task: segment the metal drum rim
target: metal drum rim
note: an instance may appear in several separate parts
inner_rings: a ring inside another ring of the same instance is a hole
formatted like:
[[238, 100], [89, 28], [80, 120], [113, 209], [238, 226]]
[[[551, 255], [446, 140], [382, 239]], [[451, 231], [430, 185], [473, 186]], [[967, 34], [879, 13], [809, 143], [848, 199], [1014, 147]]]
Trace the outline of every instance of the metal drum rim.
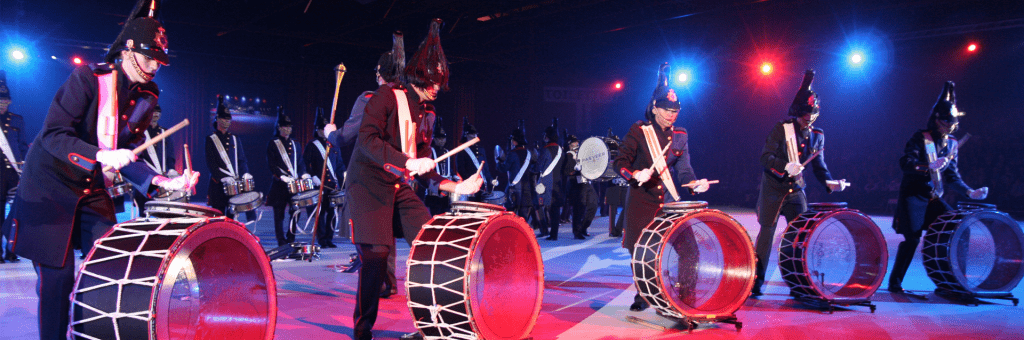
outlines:
[[[959, 252], [958, 247], [954, 247], [949, 244], [945, 244], [948, 248], [948, 262], [952, 269], [953, 276], [957, 279], [957, 284], [967, 292], [978, 296], [993, 295], [1004, 295], [1008, 294], [1019, 285], [1020, 281], [1024, 278], [1024, 264], [1018, 266], [1018, 270], [1016, 276], [1009, 281], [1014, 286], [1006, 290], [997, 290], [981, 289], [974, 285], [969, 286], [965, 284], [968, 280], [964, 275], [963, 271], [959, 266], [959, 262], [955, 260]], [[1004, 224], [1010, 224], [1009, 230], [1018, 237], [1018, 240], [1024, 249], [1024, 233], [1019, 227], [1015, 228], [1012, 226], [1020, 226], [1020, 224], [1006, 213], [997, 210], [979, 209], [970, 209], [968, 210], [951, 210], [942, 216], [962, 214], [956, 228], [950, 238], [950, 242], [958, 239], [963, 233], [963, 221], [969, 218], [979, 221], [982, 220], [977, 215], [989, 215], [1003, 220]], [[931, 234], [933, 229], [930, 224], [926, 233]], [[936, 223], [941, 220], [937, 218]], [[986, 230], [990, 227], [986, 225]], [[925, 268], [930, 272], [930, 268]], [[993, 275], [990, 271], [989, 276]]]
[[452, 213], [473, 213], [494, 214], [506, 212], [505, 208], [499, 205], [489, 203], [468, 201], [457, 201], [451, 203], [451, 209]]
[[[817, 219], [817, 222], [824, 221], [839, 215], [849, 215], [856, 216], [876, 227], [870, 230], [881, 244], [879, 251], [879, 257], [881, 260], [878, 265], [879, 273], [872, 286], [865, 290], [855, 296], [837, 296], [832, 293], [827, 297], [822, 293], [821, 284], [809, 271], [806, 258], [807, 253], [805, 252], [800, 260], [804, 262], [803, 270], [803, 274], [810, 282], [818, 296], [829, 301], [834, 301], [838, 302], [847, 301], [862, 301], [869, 300], [880, 287], [888, 271], [888, 248], [885, 238], [877, 224], [870, 217], [856, 209], [850, 209], [845, 207], [832, 210], [817, 211], [809, 210], [805, 214], [815, 214], [809, 218]], [[797, 242], [794, 239], [793, 245], [804, 244], [801, 248], [807, 250], [806, 244], [814, 235], [818, 230], [816, 222], [815, 228], [808, 233], [802, 242]], [[805, 224], [801, 229], [806, 229], [809, 225]], [[789, 225], [783, 235], [789, 231]], [[850, 230], [844, 222], [843, 226]], [[780, 245], [780, 254], [782, 250]]]

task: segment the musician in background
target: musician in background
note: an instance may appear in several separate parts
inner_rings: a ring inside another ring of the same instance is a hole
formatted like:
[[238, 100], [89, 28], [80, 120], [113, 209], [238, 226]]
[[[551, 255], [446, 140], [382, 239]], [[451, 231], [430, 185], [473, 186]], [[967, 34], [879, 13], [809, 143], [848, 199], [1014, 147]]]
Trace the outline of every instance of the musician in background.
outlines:
[[[138, 156], [149, 167], [156, 172], [171, 178], [179, 177], [179, 173], [175, 170], [174, 145], [171, 137], [167, 137], [149, 147]], [[146, 142], [150, 140], [154, 137], [163, 133], [167, 130], [158, 124], [162, 113], [160, 106], [156, 106], [153, 112], [152, 119], [144, 133]], [[146, 195], [138, 191], [134, 191], [134, 196], [137, 203], [140, 208], [145, 206], [145, 202], [152, 200]]]
[[295, 208], [290, 205], [293, 194], [289, 190], [289, 185], [299, 179], [311, 178], [304, 168], [305, 164], [300, 158], [301, 150], [296, 142], [290, 137], [292, 130], [292, 122], [290, 118], [284, 111], [283, 107], [278, 106], [278, 111], [275, 137], [268, 143], [266, 151], [267, 162], [271, 175], [271, 186], [267, 196], [267, 204], [273, 208], [274, 217], [275, 235], [279, 246], [294, 242], [295, 236], [293, 228], [298, 222], [294, 218], [290, 220], [290, 226], [285, 231], [284, 220], [285, 209], [294, 214]]
[[[214, 132], [205, 139], [205, 159], [211, 174], [208, 184], [208, 205], [223, 212], [229, 218], [235, 218], [235, 214], [228, 210], [229, 198], [225, 192], [224, 185], [234, 185], [238, 178], [251, 180], [252, 176], [249, 172], [244, 151], [237, 136], [229, 132], [233, 116], [224, 104], [224, 98], [218, 95], [218, 104], [216, 118], [213, 124]], [[246, 215], [249, 221], [255, 220], [255, 214], [247, 211]]]
[[[336, 210], [330, 208], [330, 197], [341, 190], [339, 183], [345, 181], [339, 175], [343, 176], [346, 168], [344, 163], [339, 161], [339, 150], [335, 147], [331, 147], [329, 156], [326, 155], [328, 142], [324, 133], [324, 128], [329, 122], [322, 109], [318, 108], [314, 122], [314, 137], [306, 146], [302, 158], [304, 162], [307, 174], [311, 175], [315, 185], [324, 187], [320, 198], [322, 211], [319, 215], [319, 225], [316, 236], [317, 242], [324, 248], [338, 248], [333, 242], [334, 230], [330, 222], [336, 219]], [[307, 214], [313, 215], [316, 205], [307, 207]], [[319, 178], [325, 167], [325, 158], [327, 167], [323, 179]]]
[[809, 161], [815, 177], [829, 193], [845, 190], [846, 180], [834, 181], [827, 167], [823, 151], [824, 145], [824, 134], [822, 129], [812, 126], [820, 113], [819, 98], [811, 88], [814, 74], [814, 70], [807, 70], [800, 88], [789, 110], [790, 118], [775, 124], [766, 140], [760, 160], [763, 167], [760, 192], [757, 208], [760, 231], [757, 236], [756, 247], [757, 265], [755, 282], [752, 288], [751, 296], [762, 296], [761, 288], [765, 281], [767, 265], [769, 261], [779, 215], [783, 215], [787, 224], [808, 209], [804, 190], [806, 182], [803, 176], [804, 164]]
[[894, 264], [889, 277], [888, 290], [893, 293], [904, 293], [902, 283], [924, 231], [937, 217], [952, 209], [941, 198], [946, 187], [972, 199], [981, 200], [987, 198], [988, 188], [972, 189], [965, 184], [958, 171], [958, 142], [951, 134], [957, 129], [959, 118], [962, 114], [956, 108], [954, 82], [948, 81], [933, 108], [927, 123], [927, 129], [915, 132], [905, 146], [904, 153], [899, 162], [903, 173], [896, 210], [893, 220], [893, 228], [905, 238], [898, 247]]
[[70, 311], [77, 315], [84, 313], [78, 306], [72, 311], [70, 297], [75, 281], [76, 264], [71, 239], [81, 239], [85, 254], [89, 252], [94, 241], [109, 231], [116, 223], [113, 203], [105, 188], [107, 180], [102, 169], [108, 167], [119, 169], [125, 179], [144, 192], [153, 192], [157, 186], [171, 190], [186, 190], [194, 186], [199, 174], [193, 173], [172, 180], [135, 161], [136, 156], [131, 149], [139, 144], [144, 136], [140, 132], [148, 125], [160, 90], [152, 81], [161, 65], [167, 65], [169, 60], [166, 50], [166, 33], [160, 22], [148, 15], [150, 6], [143, 6], [143, 0], [135, 8], [105, 58], [106, 63], [85, 65], [76, 68], [55, 95], [40, 131], [28, 151], [19, 188], [11, 214], [15, 231], [14, 252], [32, 261], [38, 280], [36, 291], [39, 296], [38, 315], [40, 339], [67, 339]]
[[539, 236], [549, 235], [547, 240], [557, 240], [559, 225], [559, 213], [564, 200], [563, 185], [562, 181], [563, 175], [562, 171], [566, 162], [565, 151], [558, 143], [557, 118], [555, 118], [552, 125], [546, 128], [543, 138], [545, 145], [539, 150], [540, 158], [537, 168], [541, 171], [537, 187], [540, 197], [540, 215], [544, 226]]
[[[661, 65], [658, 83], [645, 112], [645, 121], [639, 121], [631, 126], [624, 140], [614, 164], [619, 174], [629, 182], [625, 212], [625, 227], [622, 245], [632, 255], [636, 244], [644, 228], [653, 221], [663, 203], [679, 200], [679, 193], [684, 189], [691, 193], [701, 193], [709, 188], [706, 180], [697, 180], [691, 165], [688, 148], [688, 136], [685, 129], [673, 126], [681, 107], [674, 90], [668, 87], [668, 63]], [[638, 293], [634, 296], [634, 302], [629, 308], [633, 311], [642, 311], [650, 306]], [[653, 169], [655, 159], [659, 159], [660, 166]], [[671, 145], [662, 157], [661, 153], [666, 145]], [[686, 183], [690, 186], [683, 186], [676, 183]]]
[[[619, 211], [624, 210], [626, 199], [626, 195], [628, 188], [628, 183], [623, 177], [616, 177], [609, 182], [604, 198], [605, 202], [608, 206], [609, 218], [609, 237], [622, 237], [624, 222], [624, 214]], [[607, 137], [615, 141], [618, 145], [622, 145], [621, 139], [613, 133], [611, 128], [608, 129]]]
[[28, 144], [25, 139], [24, 126], [24, 121], [23, 117], [8, 110], [12, 101], [9, 88], [7, 84], [5, 71], [0, 70], [0, 124], [2, 124], [2, 136], [0, 136], [0, 147], [3, 153], [0, 157], [0, 193], [0, 225], [4, 225], [0, 237], [3, 242], [0, 246], [0, 263], [9, 262], [19, 262], [18, 258], [13, 251], [13, 233], [4, 213], [8, 207], [7, 203], [8, 191], [17, 188], [25, 156], [28, 149]]
[[[484, 163], [486, 159], [486, 149], [482, 147], [477, 143], [454, 155], [456, 167], [456, 171], [461, 178], [468, 178], [479, 171], [485, 186], [490, 185], [492, 178], [488, 167]], [[468, 118], [464, 117], [463, 124], [463, 135], [459, 142], [461, 144], [478, 137], [476, 127], [468, 123]], [[482, 191], [468, 197], [468, 201], [482, 202], [484, 193]], [[484, 169], [479, 169], [482, 165]]]
[[[392, 50], [386, 52], [381, 55], [374, 70], [377, 87], [387, 84], [393, 84], [398, 81], [404, 69], [405, 59], [403, 34], [397, 30], [393, 35], [393, 43]], [[358, 96], [348, 116], [342, 126], [337, 146], [340, 150], [340, 155], [343, 160], [350, 160], [353, 152], [366, 104], [376, 91], [365, 91]]]
[[[449, 211], [451, 199], [449, 194], [439, 189], [440, 181], [435, 180], [431, 180], [426, 188], [424, 202], [430, 211], [431, 215], [437, 215]], [[436, 117], [433, 131], [433, 137], [431, 147], [431, 158], [434, 159], [450, 151], [446, 148], [447, 140], [447, 135], [443, 128], [440, 117]], [[457, 181], [458, 177], [452, 158], [449, 158], [436, 163], [435, 170], [442, 178]], [[427, 104], [424, 110], [432, 114], [434, 110], [432, 105]]]
[[[427, 208], [414, 192], [408, 176], [416, 177], [421, 180], [433, 179], [440, 180], [439, 189], [458, 194], [473, 194], [478, 190], [482, 181], [478, 175], [459, 182], [441, 179], [435, 171], [435, 162], [430, 156], [430, 144], [434, 117], [424, 110], [423, 104], [435, 100], [441, 89], [447, 89], [448, 65], [439, 41], [440, 19], [435, 19], [426, 38], [403, 72], [407, 82], [381, 86], [367, 103], [349, 170], [345, 189], [349, 199], [346, 208], [353, 224], [353, 242], [357, 244], [363, 264], [360, 269], [357, 298], [354, 314], [353, 336], [355, 340], [373, 339], [372, 329], [378, 314], [380, 289], [385, 279], [388, 255], [395, 246], [395, 237], [403, 237], [411, 244], [421, 228], [431, 217]], [[332, 124], [324, 128], [329, 140], [336, 140], [338, 136]], [[412, 339], [423, 337], [417, 332], [402, 337]]]
[[569, 140], [569, 147], [572, 157], [567, 160], [563, 168], [563, 172], [569, 183], [568, 187], [569, 195], [567, 201], [573, 203], [572, 216], [571, 221], [573, 234], [575, 239], [584, 239], [589, 236], [588, 229], [596, 215], [598, 208], [597, 194], [592, 182], [581, 174], [582, 167], [578, 155], [580, 143], [578, 139], [574, 136], [570, 136]]
[[510, 151], [497, 156], [498, 170], [508, 173], [509, 182], [506, 196], [510, 199], [509, 206], [511, 211], [524, 218], [528, 218], [532, 212], [534, 201], [535, 186], [532, 182], [532, 174], [535, 170], [530, 170], [533, 157], [526, 147], [525, 133], [520, 127], [512, 131], [509, 138]]

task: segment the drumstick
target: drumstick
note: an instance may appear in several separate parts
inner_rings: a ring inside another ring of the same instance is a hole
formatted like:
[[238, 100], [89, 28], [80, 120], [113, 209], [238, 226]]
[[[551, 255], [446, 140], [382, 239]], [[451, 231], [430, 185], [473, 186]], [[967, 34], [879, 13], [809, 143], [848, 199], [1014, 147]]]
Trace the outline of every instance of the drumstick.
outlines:
[[[190, 124], [188, 119], [184, 119], [184, 120], [172, 127], [168, 129], [164, 132], [154, 137], [132, 150], [134, 154], [138, 155], [149, 147], [157, 143], [166, 138], [170, 135], [176, 132], [182, 128]], [[103, 168], [103, 172], [108, 172], [114, 169], [110, 166], [106, 166]]]
[[[191, 176], [192, 172], [191, 159], [188, 144], [183, 144], [185, 163], [186, 168], [185, 169], [185, 175], [187, 176]], [[195, 194], [195, 189], [194, 187], [188, 192], [191, 194]]]
[[661, 151], [660, 155], [657, 159], [653, 160], [653, 165], [649, 168], [653, 171], [655, 171], [660, 162], [661, 163], [664, 162], [665, 155], [671, 146], [671, 143], [665, 146], [665, 148]]
[[[434, 159], [434, 163], [442, 161], [475, 144], [480, 141], [479, 137], [475, 137], [475, 138], [464, 143], [460, 145], [448, 152]], [[480, 170], [478, 167], [478, 172]]]
[[822, 149], [817, 149], [810, 157], [801, 164], [801, 167], [805, 167], [811, 161], [816, 157], [821, 154], [824, 148], [820, 148]]
[[340, 85], [346, 71], [346, 67], [343, 63], [339, 63], [335, 68], [336, 78], [336, 83], [333, 101], [330, 119], [329, 123], [332, 124], [334, 123], [339, 96]]
[[[694, 188], [699, 185], [696, 182], [694, 183], [690, 183], [682, 185], [681, 186], [689, 188]], [[719, 180], [711, 180], [706, 182], [708, 183], [706, 184], [716, 184], [720, 182]]]

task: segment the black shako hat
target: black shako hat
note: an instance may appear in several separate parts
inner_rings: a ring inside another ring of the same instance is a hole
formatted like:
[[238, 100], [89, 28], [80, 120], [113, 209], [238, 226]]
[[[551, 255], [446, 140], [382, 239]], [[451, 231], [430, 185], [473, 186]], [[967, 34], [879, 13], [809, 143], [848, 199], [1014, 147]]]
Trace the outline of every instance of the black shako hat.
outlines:
[[441, 45], [439, 37], [440, 26], [444, 22], [440, 19], [434, 19], [431, 23], [428, 35], [419, 46], [419, 48], [409, 61], [405, 68], [404, 73], [406, 82], [410, 84], [424, 89], [432, 87], [434, 85], [439, 85], [442, 90], [449, 90], [447, 85], [449, 76], [448, 63]]
[[944, 85], [944, 87], [932, 109], [928, 124], [929, 129], [935, 130], [935, 119], [946, 121], [954, 125], [958, 124], [959, 118], [965, 114], [959, 111], [956, 106], [955, 89], [955, 84], [951, 81], [947, 81]]
[[391, 50], [382, 54], [378, 61], [376, 71], [385, 81], [390, 83], [398, 81], [404, 70], [406, 64], [405, 59], [404, 42], [403, 33], [396, 30], [393, 34], [393, 45]]
[[216, 114], [216, 119], [232, 119], [232, 116], [228, 108], [224, 104], [224, 96], [217, 95], [218, 103]]
[[469, 121], [468, 117], [463, 116], [463, 136], [465, 136], [471, 134], [476, 134], [478, 133], [474, 125], [470, 124]]
[[108, 50], [104, 60], [109, 63], [113, 63], [119, 55], [119, 51], [126, 50], [139, 53], [156, 60], [163, 65], [169, 65], [169, 58], [167, 52], [167, 39], [165, 30], [160, 22], [155, 19], [159, 9], [159, 0], [139, 0], [130, 14], [122, 30]]
[[527, 143], [525, 135], [525, 120], [521, 119], [520, 118], [518, 127], [511, 132], [509, 139], [514, 141], [521, 146], [525, 146]]
[[8, 88], [6, 77], [6, 72], [0, 69], [0, 99], [6, 99], [10, 100], [11, 99], [9, 87]]
[[673, 110], [680, 110], [681, 107], [676, 94], [675, 91], [668, 86], [668, 77], [670, 70], [669, 64], [666, 62], [659, 67], [658, 80], [650, 102], [645, 112], [645, 119], [650, 121], [654, 120], [653, 108], [657, 107], [659, 108]]
[[[446, 138], [448, 137], [443, 127], [443, 119], [435, 114], [435, 117], [433, 129], [433, 138]], [[434, 112], [433, 105], [428, 105], [430, 112]]]
[[[277, 106], [277, 114], [276, 127], [292, 127], [292, 121], [290, 117], [285, 113], [283, 106]], [[275, 134], [277, 133], [275, 130]]]
[[809, 114], [820, 114], [819, 99], [816, 94], [812, 89], [811, 85], [816, 71], [808, 69], [805, 72], [803, 81], [796, 95], [788, 113], [790, 116], [799, 117]]
[[552, 142], [557, 143], [558, 141], [558, 134], [557, 130], [558, 124], [558, 117], [552, 119], [552, 125], [545, 128], [544, 135], [547, 139], [550, 144]]
[[323, 130], [328, 123], [329, 117], [326, 116], [323, 108], [319, 107], [315, 108], [314, 129], [317, 130]]

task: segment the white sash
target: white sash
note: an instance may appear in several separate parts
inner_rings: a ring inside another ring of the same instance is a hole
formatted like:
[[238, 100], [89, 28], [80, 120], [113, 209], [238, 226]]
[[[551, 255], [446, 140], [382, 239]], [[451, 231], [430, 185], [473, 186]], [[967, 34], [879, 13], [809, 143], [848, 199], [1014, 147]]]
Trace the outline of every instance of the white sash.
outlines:
[[293, 160], [290, 161], [288, 158], [288, 154], [280, 140], [280, 139], [275, 138], [274, 141], [281, 157], [283, 161], [287, 164], [289, 173], [293, 179], [298, 179], [295, 169], [297, 166], [297, 152], [294, 141], [288, 140], [292, 146], [295, 153], [293, 156]]
[[467, 148], [463, 150], [468, 154], [476, 169], [480, 169], [480, 163], [471, 148]]
[[323, 158], [325, 163], [326, 163], [331, 176], [336, 180], [337, 178], [333, 165], [330, 161], [328, 156], [326, 154], [325, 148], [319, 140], [314, 140], [314, 144], [321, 154]]
[[[525, 172], [529, 165], [529, 163], [531, 159], [531, 154], [528, 149], [526, 152], [525, 160], [524, 160], [521, 168], [511, 184], [513, 185], [513, 186], [518, 184]], [[511, 151], [509, 152], [513, 152], [515, 151]]]
[[645, 125], [641, 127], [645, 137], [650, 155], [656, 171], [659, 175], [665, 188], [671, 195], [675, 201], [681, 200], [677, 191], [673, 180], [670, 173], [665, 170], [667, 166], [667, 162], [659, 162], [657, 158], [664, 157], [658, 154], [662, 149], [656, 133], [655, 133], [653, 125]]
[[[440, 162], [435, 162], [435, 171], [439, 174], [446, 178], [452, 178], [451, 163], [449, 162], [450, 158], [444, 160]], [[438, 157], [434, 148], [432, 146], [431, 149], [432, 158], [436, 159]], [[445, 164], [446, 171], [442, 172], [441, 163]]]
[[554, 159], [544, 171], [541, 175], [541, 177], [545, 177], [549, 175], [554, 169], [558, 162], [559, 162], [563, 152], [561, 146], [558, 146], [558, 151]]
[[22, 172], [20, 168], [17, 163], [17, 160], [13, 153], [6, 137], [5, 133], [0, 128], [0, 148], [5, 156], [8, 160], [14, 170], [19, 174]]
[[[216, 133], [209, 136], [214, 142], [214, 144], [223, 162], [227, 167], [227, 169], [221, 168], [220, 169], [232, 177], [238, 177], [235, 171], [235, 167], [232, 166], [232, 163], [227, 154], [224, 146], [218, 138]], [[235, 159], [237, 162], [237, 148], [238, 150], [237, 138], [232, 134], [232, 139], [234, 143], [235, 147], [234, 151], [235, 155]]]
[[[933, 188], [932, 192], [936, 197], [940, 197], [943, 195], [944, 191], [941, 173], [941, 169], [930, 169], [930, 166], [928, 171], [931, 177]], [[937, 151], [935, 143], [929, 131], [923, 134], [924, 138], [924, 145], [929, 165], [937, 160]]]
[[786, 142], [788, 162], [793, 163], [801, 163], [799, 156], [799, 150], [797, 146], [797, 142], [795, 134], [795, 126], [791, 123], [785, 123], [783, 124], [785, 135], [785, 142]]
[[398, 121], [402, 151], [407, 157], [415, 159], [416, 157], [416, 147], [414, 138], [416, 130], [416, 124], [412, 122], [411, 117], [408, 100], [404, 91], [396, 89], [393, 89], [396, 98], [396, 102], [398, 111]]
[[117, 72], [116, 70], [110, 73], [98, 76], [99, 89], [98, 112], [97, 141], [101, 150], [114, 150], [117, 146], [117, 129], [118, 125], [117, 116], [118, 104], [116, 78]]
[[[166, 144], [165, 146], [166, 139], [160, 140], [160, 143], [162, 148], [161, 153], [161, 157], [156, 157], [155, 147], [151, 145], [146, 150], [149, 156], [150, 162], [145, 162], [146, 166], [147, 165], [156, 172], [160, 174], [164, 174], [164, 171], [166, 159]], [[144, 134], [147, 142], [153, 137], [151, 137], [148, 130], [144, 130]]]

